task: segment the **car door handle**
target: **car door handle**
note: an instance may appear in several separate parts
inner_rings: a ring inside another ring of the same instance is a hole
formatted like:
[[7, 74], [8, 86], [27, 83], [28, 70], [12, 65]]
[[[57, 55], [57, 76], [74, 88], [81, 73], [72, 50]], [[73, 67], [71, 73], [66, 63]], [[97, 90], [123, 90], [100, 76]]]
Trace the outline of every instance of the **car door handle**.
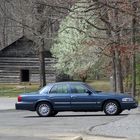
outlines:
[[71, 98], [76, 98], [78, 96], [73, 96], [75, 95], [71, 96]]

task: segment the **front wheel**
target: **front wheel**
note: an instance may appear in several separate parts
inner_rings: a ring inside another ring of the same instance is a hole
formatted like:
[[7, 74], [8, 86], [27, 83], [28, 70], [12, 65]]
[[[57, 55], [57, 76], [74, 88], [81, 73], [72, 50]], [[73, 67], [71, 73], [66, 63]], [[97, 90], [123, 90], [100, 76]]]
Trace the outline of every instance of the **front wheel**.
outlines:
[[37, 114], [41, 117], [46, 117], [50, 116], [50, 115], [52, 111], [52, 109], [49, 103], [41, 102], [43, 103], [39, 103], [36, 108], [36, 110]]
[[116, 101], [109, 101], [105, 102], [103, 109], [106, 115], [117, 115], [121, 113], [119, 105]]

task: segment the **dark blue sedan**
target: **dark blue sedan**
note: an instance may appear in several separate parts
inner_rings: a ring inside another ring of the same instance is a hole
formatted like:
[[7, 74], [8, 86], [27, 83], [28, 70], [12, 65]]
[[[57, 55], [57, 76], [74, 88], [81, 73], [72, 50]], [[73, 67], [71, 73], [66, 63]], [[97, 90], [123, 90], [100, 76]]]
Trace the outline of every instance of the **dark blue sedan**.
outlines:
[[130, 96], [125, 94], [111, 93], [98, 92], [92, 89], [91, 87], [84, 83], [80, 82], [60, 82], [58, 83], [53, 83], [49, 84], [37, 92], [33, 93], [26, 94], [20, 95], [18, 97], [18, 101], [15, 105], [17, 110], [26, 110], [35, 111], [37, 112], [39, 116], [44, 117], [53, 116], [57, 114], [58, 112], [63, 111], [104, 111], [106, 115], [116, 115], [120, 114], [123, 110], [129, 110], [137, 107], [139, 105], [138, 104], [135, 100], [135, 99]]

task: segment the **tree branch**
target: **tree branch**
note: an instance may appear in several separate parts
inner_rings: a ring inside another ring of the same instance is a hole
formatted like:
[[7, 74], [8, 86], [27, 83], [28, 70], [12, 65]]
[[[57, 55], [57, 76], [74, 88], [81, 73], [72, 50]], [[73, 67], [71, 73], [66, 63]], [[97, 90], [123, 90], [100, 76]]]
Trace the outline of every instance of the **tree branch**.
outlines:
[[78, 28], [70, 26], [67, 27], [60, 31], [60, 33], [61, 33], [66, 30], [69, 29], [73, 29], [78, 31], [78, 32], [86, 34], [87, 36], [91, 38], [98, 39], [108, 39], [104, 37], [93, 36], [91, 35], [87, 35], [88, 34], [84, 31]]
[[104, 28], [99, 27], [92, 23], [88, 20], [85, 19], [86, 22], [93, 27], [99, 30], [106, 30], [108, 29]]

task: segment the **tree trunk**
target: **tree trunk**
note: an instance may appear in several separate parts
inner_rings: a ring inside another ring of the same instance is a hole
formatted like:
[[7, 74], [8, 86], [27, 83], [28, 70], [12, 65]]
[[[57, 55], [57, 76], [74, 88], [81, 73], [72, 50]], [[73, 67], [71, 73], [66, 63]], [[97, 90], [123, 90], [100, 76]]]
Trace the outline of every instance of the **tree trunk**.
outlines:
[[117, 91], [116, 78], [116, 69], [115, 56], [115, 51], [113, 49], [112, 60], [112, 70], [113, 82], [112, 80], [113, 84], [113, 91], [116, 92]]
[[[122, 93], [124, 92], [123, 87], [123, 81], [122, 72], [121, 61], [120, 50], [119, 52], [120, 46], [120, 30], [118, 24], [119, 24], [118, 9], [116, 9], [118, 8], [114, 9], [114, 22], [115, 26], [114, 24], [115, 29], [114, 27], [115, 31], [114, 32], [116, 45], [115, 46], [114, 51], [115, 49], [115, 56], [116, 70], [116, 74], [117, 88], [117, 92], [121, 92]], [[116, 2], [116, 7], [118, 6]]]
[[135, 54], [133, 54], [132, 59], [132, 96], [135, 97], [136, 91], [136, 67], [135, 58]]
[[133, 10], [134, 14], [132, 21], [132, 42], [133, 48], [132, 63], [132, 96], [135, 97], [135, 96], [136, 92], [135, 94], [136, 90], [136, 65], [135, 56], [135, 52], [136, 38], [136, 19], [135, 15], [136, 17], [137, 6], [137, 2], [133, 2], [132, 5]]
[[115, 57], [116, 61], [115, 59], [116, 67], [116, 74], [117, 88], [117, 92], [119, 92], [123, 93], [124, 92], [123, 89], [123, 83], [122, 70], [121, 63], [120, 54], [117, 47], [116, 49], [115, 47]]
[[[112, 78], [114, 78], [110, 81], [113, 83], [111, 83], [113, 91], [116, 92], [117, 88], [117, 87], [116, 83], [117, 85], [116, 80], [116, 66], [115, 57], [115, 53], [114, 46], [111, 46], [110, 44], [110, 48], [112, 51]], [[112, 38], [111, 27], [110, 29], [110, 24], [109, 24], [106, 22], [104, 22], [105, 26], [105, 27], [107, 30], [106, 29], [106, 34], [109, 41], [110, 40], [111, 43], [112, 39], [111, 41], [110, 39]], [[109, 21], [109, 17], [107, 8], [105, 7], [104, 6], [104, 11], [106, 11], [103, 18], [105, 19], [105, 21]]]
[[44, 39], [41, 39], [41, 44], [39, 48], [39, 53], [40, 67], [40, 87], [42, 87], [46, 85], [46, 81], [45, 70], [45, 63], [44, 50]]
[[7, 43], [7, 31], [6, 33], [7, 29], [6, 30], [7, 26], [6, 28], [7, 24], [7, 15], [6, 17], [7, 10], [6, 5], [6, 1], [4, 1], [4, 12], [3, 10], [4, 14], [3, 27], [3, 29], [2, 34], [3, 32], [2, 36], [3, 36], [2, 42], [3, 40], [2, 46], [3, 48], [6, 47]]

